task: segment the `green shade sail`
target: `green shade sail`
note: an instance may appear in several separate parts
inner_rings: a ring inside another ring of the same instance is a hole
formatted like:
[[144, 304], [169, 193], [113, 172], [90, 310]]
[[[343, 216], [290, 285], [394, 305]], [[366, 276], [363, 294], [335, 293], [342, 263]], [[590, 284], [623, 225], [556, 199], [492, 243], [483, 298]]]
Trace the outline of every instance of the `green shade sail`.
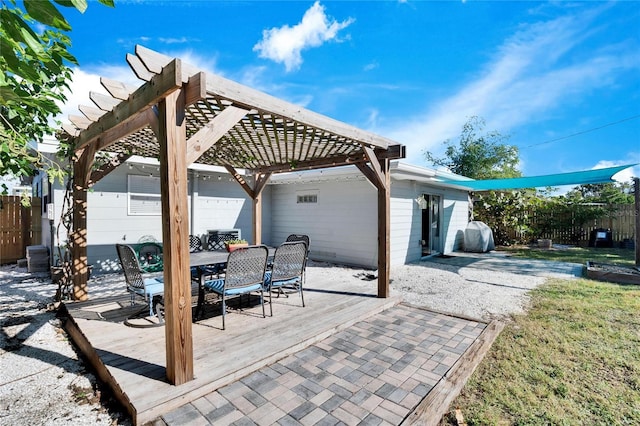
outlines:
[[567, 185], [593, 184], [611, 182], [613, 175], [624, 169], [635, 166], [636, 164], [635, 164], [583, 171], [539, 176], [483, 180], [462, 180], [444, 179], [443, 183], [454, 185], [473, 191], [501, 190], [546, 187], [551, 187]]

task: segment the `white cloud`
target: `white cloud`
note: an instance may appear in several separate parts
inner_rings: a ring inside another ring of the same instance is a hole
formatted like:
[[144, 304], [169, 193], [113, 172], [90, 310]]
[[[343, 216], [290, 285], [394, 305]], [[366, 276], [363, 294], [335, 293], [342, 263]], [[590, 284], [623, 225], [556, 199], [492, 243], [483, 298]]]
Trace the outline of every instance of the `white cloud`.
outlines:
[[100, 82], [100, 77], [104, 77], [136, 87], [143, 83], [133, 73], [128, 66], [119, 66], [106, 65], [99, 68], [99, 75], [95, 70], [90, 68], [86, 69], [74, 68], [73, 76], [69, 91], [65, 91], [67, 100], [64, 104], [59, 104], [62, 112], [57, 119], [64, 123], [69, 123], [68, 115], [82, 115], [78, 108], [81, 105], [97, 108], [94, 103], [90, 100], [89, 94], [92, 92], [108, 95], [108, 92], [103, 87]]
[[376, 61], [370, 63], [365, 65], [363, 69], [365, 72], [373, 70], [379, 67], [379, 63]]
[[565, 16], [551, 20], [522, 26], [520, 30], [504, 42], [491, 62], [485, 65], [475, 79], [462, 85], [456, 93], [420, 113], [375, 131], [407, 145], [408, 161], [420, 161], [424, 150], [436, 151], [441, 148], [441, 142], [458, 137], [463, 124], [472, 116], [480, 116], [486, 119], [487, 129], [499, 129], [504, 135], [521, 124], [543, 119], [557, 107], [568, 99], [576, 98], [583, 93], [614, 84], [618, 73], [640, 67], [637, 53], [623, 45], [609, 46], [588, 57], [566, 60], [569, 52], [590, 34], [592, 24], [597, 12], [592, 10], [582, 14]]
[[[615, 181], [623, 183], [631, 183], [634, 177], [640, 177], [640, 166], [636, 165], [637, 166], [632, 167], [622, 170], [614, 175], [613, 178]], [[592, 169], [598, 169], [625, 165], [637, 163], [637, 159], [635, 160], [617, 160], [619, 161], [603, 160], [599, 161]], [[636, 153], [636, 157], [638, 156]]]
[[284, 63], [287, 72], [298, 69], [303, 62], [301, 52], [306, 49], [320, 46], [324, 43], [331, 40], [337, 40], [338, 32], [348, 26], [354, 21], [352, 18], [339, 22], [326, 15], [324, 6], [317, 1], [305, 13], [300, 23], [293, 26], [285, 25], [279, 28], [273, 28], [263, 31], [263, 39], [254, 46], [253, 50], [259, 52], [259, 57], [272, 60], [278, 63]]

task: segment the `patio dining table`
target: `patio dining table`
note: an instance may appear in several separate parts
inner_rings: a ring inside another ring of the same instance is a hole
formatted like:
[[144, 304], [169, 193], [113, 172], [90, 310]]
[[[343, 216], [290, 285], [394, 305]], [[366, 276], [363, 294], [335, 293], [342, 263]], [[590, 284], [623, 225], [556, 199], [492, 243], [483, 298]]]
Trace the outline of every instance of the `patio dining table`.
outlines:
[[[204, 306], [205, 291], [204, 286], [204, 279], [206, 275], [206, 268], [213, 266], [223, 266], [228, 262], [229, 252], [216, 250], [212, 251], [204, 251], [194, 252], [190, 253], [190, 266], [197, 268], [198, 278], [199, 283], [198, 290], [198, 298], [197, 305], [193, 321], [197, 321], [202, 313]], [[269, 260], [272, 260], [275, 253], [275, 248], [272, 247], [268, 247], [268, 254]]]

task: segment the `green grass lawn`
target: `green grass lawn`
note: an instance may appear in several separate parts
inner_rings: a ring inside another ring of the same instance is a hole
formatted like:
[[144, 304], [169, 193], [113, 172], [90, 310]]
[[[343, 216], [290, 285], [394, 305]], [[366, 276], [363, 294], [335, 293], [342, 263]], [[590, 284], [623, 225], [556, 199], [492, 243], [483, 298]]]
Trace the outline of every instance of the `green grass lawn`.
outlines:
[[[584, 279], [564, 280], [551, 280], [531, 293], [533, 303], [527, 314], [515, 317], [504, 329], [460, 395], [451, 406], [451, 411], [459, 407], [468, 425], [640, 425], [640, 286], [613, 284]], [[447, 421], [456, 424], [452, 413]]]
[[630, 249], [608, 248], [594, 248], [572, 247], [560, 249], [545, 249], [531, 248], [524, 246], [516, 246], [512, 247], [499, 247], [498, 251], [505, 251], [510, 253], [516, 257], [522, 257], [584, 264], [588, 261], [599, 263], [607, 263], [616, 264], [624, 266], [633, 266], [635, 263], [635, 251]]

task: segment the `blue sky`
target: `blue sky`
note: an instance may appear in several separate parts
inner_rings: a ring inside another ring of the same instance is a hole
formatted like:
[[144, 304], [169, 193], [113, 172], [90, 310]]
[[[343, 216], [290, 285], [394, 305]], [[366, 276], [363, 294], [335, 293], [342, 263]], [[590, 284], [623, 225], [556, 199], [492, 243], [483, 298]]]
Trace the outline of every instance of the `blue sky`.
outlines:
[[[355, 126], [386, 136], [407, 146], [407, 162], [428, 167], [423, 151], [442, 153], [445, 139], [457, 141], [463, 124], [473, 115], [486, 119], [486, 130], [498, 130], [520, 149], [522, 173], [529, 176], [640, 162], [640, 2], [622, 2], [404, 1], [118, 1], [112, 10], [92, 1], [84, 15], [68, 9], [64, 12], [72, 27], [72, 52], [80, 63], [65, 114], [78, 114], [77, 104], [93, 105], [88, 99], [89, 90], [100, 91], [98, 75], [140, 85], [124, 60], [137, 44], [176, 57], [210, 71]], [[640, 176], [639, 166], [620, 177]]]

